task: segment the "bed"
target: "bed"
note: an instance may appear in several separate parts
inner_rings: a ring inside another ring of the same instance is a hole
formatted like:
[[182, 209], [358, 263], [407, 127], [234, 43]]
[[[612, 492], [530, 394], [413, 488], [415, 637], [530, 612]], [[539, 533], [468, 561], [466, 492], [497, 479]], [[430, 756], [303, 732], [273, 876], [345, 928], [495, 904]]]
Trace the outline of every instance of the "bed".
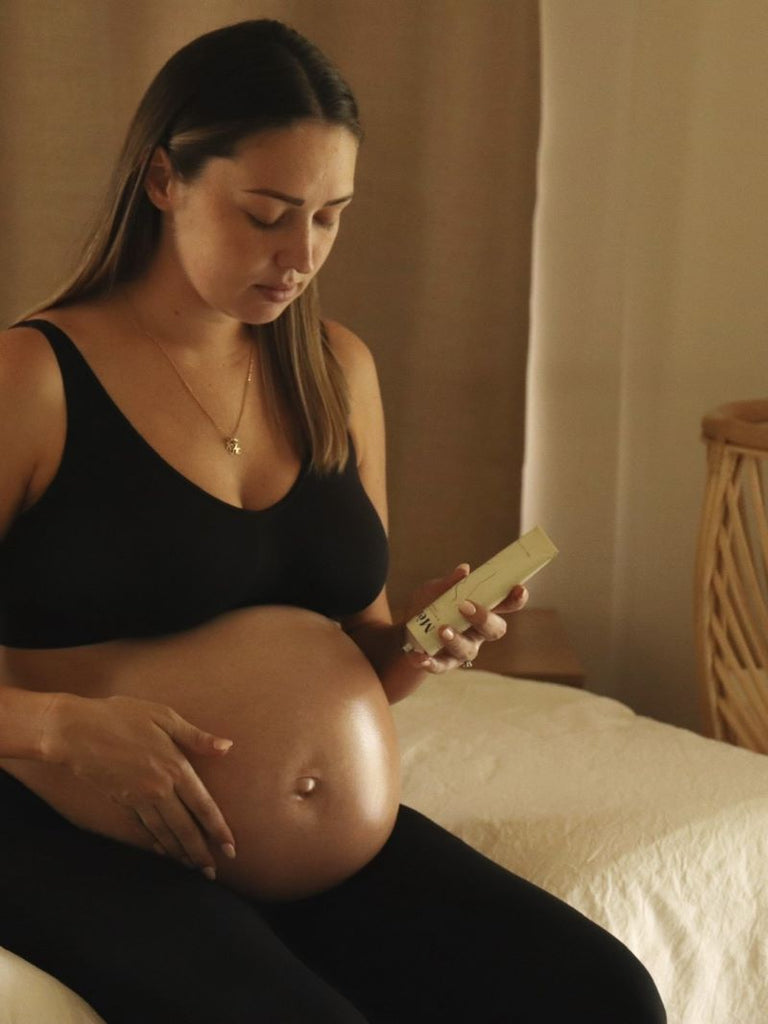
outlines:
[[[430, 680], [415, 695], [394, 708], [402, 749], [405, 802], [425, 812], [499, 862], [558, 895], [613, 932], [638, 955], [653, 973], [668, 1009], [669, 1024], [764, 1024], [768, 1017], [768, 758], [634, 714], [619, 702], [565, 686], [510, 678], [474, 669]], [[58, 982], [6, 951], [0, 950], [0, 1024], [98, 1024], [101, 1018]]]

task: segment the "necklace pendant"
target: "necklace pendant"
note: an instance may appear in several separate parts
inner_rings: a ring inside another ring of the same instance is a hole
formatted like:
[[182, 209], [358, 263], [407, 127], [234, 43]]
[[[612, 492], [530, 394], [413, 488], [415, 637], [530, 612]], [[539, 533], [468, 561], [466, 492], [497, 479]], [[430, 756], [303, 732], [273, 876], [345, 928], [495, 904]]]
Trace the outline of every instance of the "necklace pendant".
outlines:
[[230, 454], [236, 456], [242, 454], [243, 450], [237, 437], [231, 436], [233, 437], [225, 437], [224, 442], [225, 450]]

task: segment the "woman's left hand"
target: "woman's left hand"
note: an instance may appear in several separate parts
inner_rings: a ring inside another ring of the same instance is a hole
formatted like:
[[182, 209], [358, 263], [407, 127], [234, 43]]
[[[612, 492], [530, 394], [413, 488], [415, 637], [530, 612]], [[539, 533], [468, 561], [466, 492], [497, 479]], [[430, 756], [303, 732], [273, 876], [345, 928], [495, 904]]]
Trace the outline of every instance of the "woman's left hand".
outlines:
[[[416, 650], [405, 655], [414, 666], [434, 674], [440, 674], [464, 664], [473, 662], [484, 642], [498, 640], [506, 634], [506, 622], [504, 616], [520, 610], [527, 603], [528, 593], [524, 586], [516, 586], [501, 603], [492, 610], [469, 601], [459, 608], [469, 627], [460, 633], [446, 627], [439, 633], [444, 647], [432, 657]], [[429, 581], [416, 591], [410, 603], [406, 621], [467, 576], [470, 571], [469, 565], [463, 563], [447, 576]]]

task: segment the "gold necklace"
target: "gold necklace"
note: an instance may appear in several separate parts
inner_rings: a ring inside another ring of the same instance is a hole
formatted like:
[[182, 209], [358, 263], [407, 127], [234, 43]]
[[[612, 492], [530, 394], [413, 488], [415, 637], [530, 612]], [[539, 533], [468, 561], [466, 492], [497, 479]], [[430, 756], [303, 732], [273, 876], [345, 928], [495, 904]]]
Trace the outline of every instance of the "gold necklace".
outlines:
[[139, 319], [130, 302], [126, 299], [131, 319], [137, 328], [150, 340], [154, 343], [171, 367], [183, 386], [200, 410], [212, 424], [223, 441], [225, 450], [228, 454], [238, 456], [244, 452], [237, 434], [242, 418], [247, 397], [248, 386], [253, 379], [254, 346], [250, 345], [248, 368], [238, 415], [234, 426], [229, 433], [224, 432], [219, 425], [197, 396], [179, 369], [176, 363], [157, 338], [151, 334]]

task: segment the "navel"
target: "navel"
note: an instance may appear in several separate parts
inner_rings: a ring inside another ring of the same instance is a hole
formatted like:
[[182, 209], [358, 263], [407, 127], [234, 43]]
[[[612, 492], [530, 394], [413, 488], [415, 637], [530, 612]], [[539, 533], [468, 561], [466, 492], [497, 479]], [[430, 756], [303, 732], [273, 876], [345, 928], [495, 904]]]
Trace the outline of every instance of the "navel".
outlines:
[[302, 799], [309, 797], [316, 791], [318, 785], [319, 779], [313, 776], [302, 776], [297, 779], [294, 788], [294, 795]]

